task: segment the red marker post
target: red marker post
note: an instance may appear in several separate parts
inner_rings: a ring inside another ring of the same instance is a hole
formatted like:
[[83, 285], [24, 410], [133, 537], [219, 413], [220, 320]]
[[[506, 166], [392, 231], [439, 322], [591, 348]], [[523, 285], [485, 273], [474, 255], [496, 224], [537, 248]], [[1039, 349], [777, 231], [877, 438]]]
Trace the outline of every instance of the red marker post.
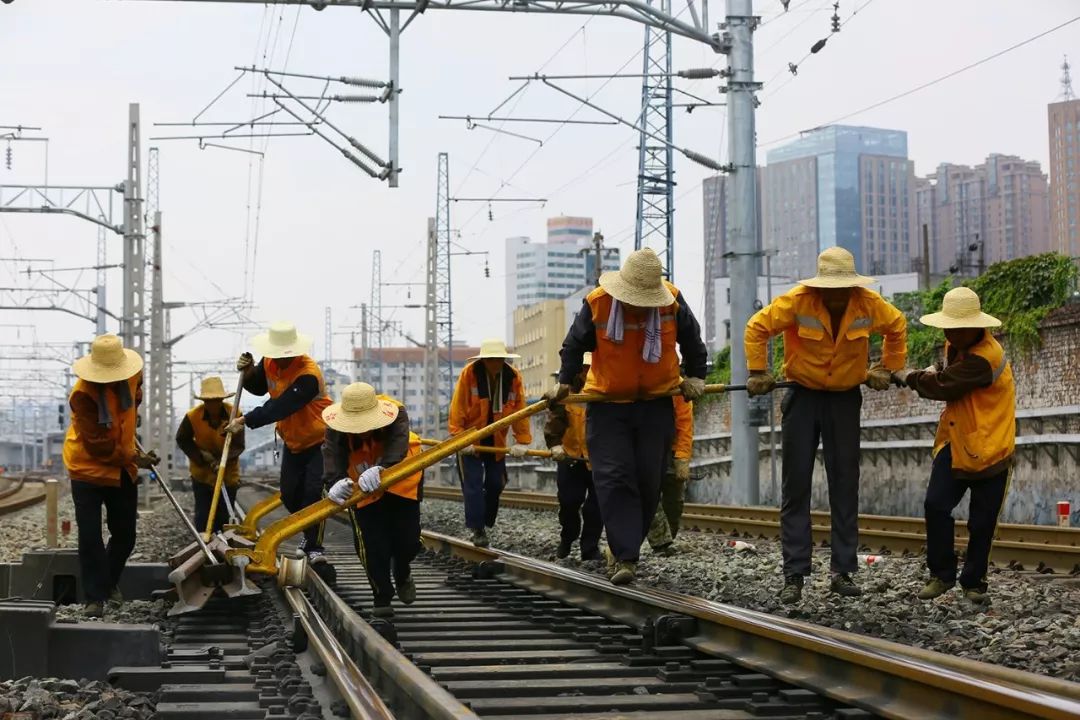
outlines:
[[1058, 525], [1061, 527], [1069, 527], [1071, 524], [1071, 505], [1069, 501], [1058, 501], [1057, 506]]

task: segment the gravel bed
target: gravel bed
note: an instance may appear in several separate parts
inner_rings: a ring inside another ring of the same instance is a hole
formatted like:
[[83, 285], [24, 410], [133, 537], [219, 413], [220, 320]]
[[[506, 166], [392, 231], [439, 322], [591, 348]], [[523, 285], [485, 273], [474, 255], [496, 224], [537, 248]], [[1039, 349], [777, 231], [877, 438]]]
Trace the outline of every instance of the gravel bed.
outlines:
[[[755, 549], [738, 552], [727, 546], [728, 536], [683, 531], [675, 542], [682, 552], [674, 557], [655, 557], [645, 545], [639, 562], [637, 584], [661, 588], [923, 648], [1073, 681], [1080, 681], [1080, 584], [1075, 580], [1052, 580], [1048, 577], [992, 568], [989, 579], [992, 603], [988, 608], [972, 605], [953, 592], [926, 603], [914, 597], [927, 578], [923, 558], [890, 556], [860, 571], [855, 578], [864, 591], [862, 598], [842, 599], [828, 593], [828, 549], [816, 549], [813, 562], [814, 574], [808, 578], [801, 603], [792, 607], [781, 605], [776, 597], [782, 585], [780, 547], [775, 540], [750, 540]], [[489, 533], [494, 547], [552, 561], [558, 541], [558, 522], [555, 512], [502, 508], [497, 526]], [[460, 537], [468, 537], [460, 502], [428, 499], [422, 505], [423, 528]], [[577, 546], [561, 565], [603, 574], [603, 563], [578, 561]]]
[[115, 688], [102, 681], [41, 679], [27, 678], [10, 681], [0, 681], [0, 716], [10, 713], [21, 712], [30, 713], [32, 718], [63, 720], [147, 720], [153, 716], [156, 702], [153, 694], [131, 692]]

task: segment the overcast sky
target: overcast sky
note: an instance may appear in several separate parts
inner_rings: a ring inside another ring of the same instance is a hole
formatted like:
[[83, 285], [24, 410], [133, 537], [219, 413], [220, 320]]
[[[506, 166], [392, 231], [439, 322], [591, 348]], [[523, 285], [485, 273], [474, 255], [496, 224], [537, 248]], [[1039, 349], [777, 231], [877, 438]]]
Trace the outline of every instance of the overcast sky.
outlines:
[[[369, 300], [371, 250], [381, 249], [384, 282], [423, 282], [426, 218], [434, 213], [437, 152], [450, 152], [451, 195], [547, 197], [547, 205], [493, 205], [453, 204], [451, 222], [466, 249], [490, 252], [491, 278], [484, 279], [482, 258], [454, 258], [455, 336], [474, 343], [505, 328], [503, 247], [506, 236], [544, 237], [546, 217], [561, 214], [592, 216], [609, 244], [632, 248], [635, 205], [636, 135], [624, 127], [508, 124], [507, 130], [545, 140], [537, 143], [437, 119], [438, 114], [486, 115], [518, 87], [507, 76], [532, 73], [641, 72], [642, 26], [626, 20], [428, 10], [402, 36], [401, 187], [395, 190], [366, 176], [317, 137], [278, 138], [266, 144], [260, 211], [256, 214], [258, 159], [245, 153], [199, 148], [194, 141], [152, 142], [148, 138], [188, 132], [152, 123], [189, 120], [237, 76], [233, 66], [253, 63], [320, 75], [387, 77], [387, 38], [370, 18], [355, 8], [303, 8], [246, 4], [72, 0], [18, 0], [0, 7], [0, 125], [39, 125], [48, 139], [49, 183], [111, 185], [125, 177], [127, 103], [141, 102], [144, 148], [160, 146], [166, 301], [202, 301], [244, 293], [245, 251], [258, 247], [252, 275], [257, 322], [291, 319], [316, 339], [315, 357], [324, 357], [324, 307], [332, 307], [335, 330], [346, 334], [361, 316], [352, 306]], [[992, 54], [1078, 15], [1076, 0], [840, 0], [844, 29], [792, 76], [785, 70], [828, 32], [831, 1], [794, 0], [785, 15], [778, 0], [761, 0], [754, 8], [765, 20], [756, 37], [757, 78], [766, 83], [758, 113], [759, 163], [774, 140], [856, 111]], [[1037, 160], [1048, 168], [1046, 105], [1058, 96], [1061, 57], [1068, 52], [1080, 63], [1080, 21], [989, 63], [845, 122], [906, 130], [917, 174], [926, 174], [942, 161], [975, 164], [995, 151]], [[0, 214], [0, 257], [56, 258], [58, 267], [93, 265], [96, 229], [77, 219]], [[680, 157], [676, 160], [676, 281], [700, 316], [703, 309], [701, 180], [710, 172]], [[7, 340], [69, 341], [92, 336], [92, 324], [54, 313], [0, 311]], [[675, 143], [726, 163], [726, 119], [721, 107], [676, 114]], [[534, 83], [499, 110], [520, 117], [597, 118], [552, 90]], [[382, 155], [388, 142], [386, 106], [333, 106], [328, 117]], [[632, 118], [641, 99], [638, 80], [567, 82], [610, 110]], [[207, 330], [177, 344], [179, 359], [230, 358], [245, 345], [241, 334]], [[41, 183], [46, 173], [44, 143], [16, 143], [11, 171], [0, 162], [0, 184]], [[244, 79], [202, 116], [203, 121], [238, 121], [252, 117], [251, 79]], [[676, 38], [674, 68], [724, 65], [708, 48]], [[0, 286], [45, 282], [17, 274], [26, 264], [2, 261]], [[386, 310], [418, 338], [423, 336], [420, 310]], [[704, 98], [722, 100], [715, 80], [677, 83]], [[386, 306], [408, 303], [404, 286], [382, 291]], [[119, 271], [111, 271], [110, 307], [119, 314]], [[174, 334], [193, 323], [189, 310], [174, 312]], [[63, 280], [89, 287], [93, 274], [64, 273]], [[289, 89], [318, 94], [322, 84], [291, 81]], [[120, 238], [109, 236], [109, 262], [122, 258]], [[334, 337], [335, 357], [347, 357], [348, 336]], [[712, 0], [710, 20], [719, 20], [724, 3]], [[674, 11], [688, 17], [680, 0], [674, 0]], [[357, 92], [335, 85], [330, 92]]]

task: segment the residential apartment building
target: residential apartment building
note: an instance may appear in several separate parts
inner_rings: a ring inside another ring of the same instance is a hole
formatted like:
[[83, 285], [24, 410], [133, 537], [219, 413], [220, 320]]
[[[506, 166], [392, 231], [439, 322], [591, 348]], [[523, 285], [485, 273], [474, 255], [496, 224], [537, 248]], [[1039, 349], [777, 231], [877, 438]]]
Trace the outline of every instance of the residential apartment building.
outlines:
[[[1080, 99], [1066, 99], [1048, 106], [1050, 174], [1050, 248], [1056, 251], [1074, 257], [1080, 256]], [[1065, 77], [1067, 90], [1063, 97], [1070, 98], [1072, 93]]]
[[562, 299], [550, 299], [514, 309], [514, 322], [515, 352], [521, 356], [514, 364], [521, 372], [527, 399], [537, 398], [551, 387], [553, 381], [551, 375], [560, 369], [560, 350], [569, 325], [565, 309], [566, 301]]

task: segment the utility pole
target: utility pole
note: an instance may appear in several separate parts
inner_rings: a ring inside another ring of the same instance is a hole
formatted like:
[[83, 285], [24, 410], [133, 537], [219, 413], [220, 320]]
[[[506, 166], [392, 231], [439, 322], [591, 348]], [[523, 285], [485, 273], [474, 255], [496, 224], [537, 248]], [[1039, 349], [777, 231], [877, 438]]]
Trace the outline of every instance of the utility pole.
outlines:
[[[453, 350], [451, 272], [450, 262], [451, 250], [449, 178], [448, 153], [440, 152], [438, 156], [438, 174], [435, 218], [429, 218], [428, 233], [427, 300], [425, 311], [425, 382], [424, 386], [425, 426], [429, 437], [438, 430], [440, 422], [440, 409], [444, 404], [448, 405], [453, 391]], [[439, 355], [440, 348], [445, 348], [448, 362], [445, 379], [447, 403], [441, 402], [440, 391], [443, 381]]]
[[603, 272], [603, 258], [605, 249], [603, 245], [603, 235], [599, 232], [595, 232], [592, 241], [592, 248], [583, 248], [578, 252], [581, 254], [593, 253], [594, 257], [593, 280], [594, 284], [599, 286], [600, 277]]
[[[141, 179], [141, 154], [140, 107], [136, 102], [129, 105], [127, 178], [124, 184], [124, 228], [122, 332], [121, 336], [125, 347], [132, 349], [145, 358], [146, 354], [144, 323], [144, 308], [145, 238], [143, 222], [143, 203]], [[147, 430], [148, 403], [141, 407], [140, 416], [143, 432]]]
[[368, 307], [367, 303], [361, 303], [361, 310], [362, 314], [361, 321], [361, 367], [362, 381], [371, 384], [370, 370], [369, 365], [369, 349], [370, 345], [369, 340]]
[[[151, 147], [148, 154], [146, 193], [146, 210], [152, 236], [151, 250], [150, 307], [150, 336], [144, 380], [148, 403], [146, 414], [148, 438], [147, 446], [159, 452], [166, 461], [159, 466], [159, 474], [167, 484], [169, 478], [168, 448], [172, 445], [167, 440], [171, 426], [166, 396], [171, 390], [171, 382], [167, 374], [166, 356], [171, 352], [166, 342], [162, 276], [162, 216], [159, 203], [159, 148]], [[148, 506], [152, 490], [141, 495]]]
[[437, 429], [437, 421], [438, 405], [437, 401], [438, 353], [437, 310], [437, 280], [438, 246], [435, 229], [435, 218], [428, 218], [427, 262], [426, 269], [425, 338], [424, 371], [424, 409], [422, 425], [426, 437], [433, 437]]
[[[758, 285], [758, 233], [756, 209], [756, 174], [755, 92], [761, 85], [753, 80], [753, 32], [759, 19], [753, 15], [752, 0], [726, 0], [726, 23], [724, 39], [728, 44], [727, 95], [729, 151], [732, 179], [730, 202], [726, 231], [730, 239], [731, 255], [729, 270], [732, 279], [731, 308], [731, 383], [744, 384], [748, 374], [742, 329], [752, 315]], [[759, 440], [757, 431], [750, 423], [748, 396], [744, 393], [731, 393], [731, 472], [736, 502], [746, 505], [759, 504]]]
[[376, 345], [378, 349], [378, 371], [377, 376], [379, 392], [383, 392], [384, 374], [384, 368], [385, 364], [383, 356], [384, 332], [384, 325], [381, 296], [381, 250], [374, 249], [372, 259], [372, 269], [371, 306], [376, 325]]

